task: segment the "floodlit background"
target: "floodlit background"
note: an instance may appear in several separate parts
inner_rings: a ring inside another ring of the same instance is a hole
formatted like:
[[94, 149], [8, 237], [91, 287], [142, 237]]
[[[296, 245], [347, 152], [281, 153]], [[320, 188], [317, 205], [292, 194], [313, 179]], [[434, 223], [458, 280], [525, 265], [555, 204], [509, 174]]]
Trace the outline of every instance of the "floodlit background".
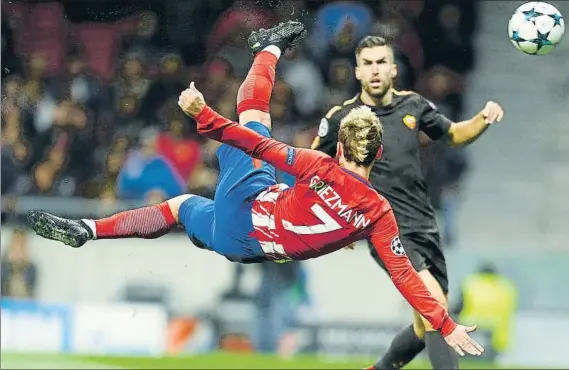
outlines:
[[[211, 197], [217, 180], [216, 143], [197, 137], [193, 124], [176, 106], [178, 94], [193, 80], [208, 102], [224, 115], [235, 118], [236, 92], [252, 61], [245, 40], [251, 30], [296, 18], [309, 24], [310, 37], [300, 48], [281, 57], [271, 106], [275, 138], [308, 148], [326, 111], [355, 95], [353, 44], [366, 34], [382, 35], [394, 43], [399, 71], [397, 89], [421, 92], [454, 121], [471, 117], [492, 99], [505, 108], [506, 118], [465, 151], [430, 143], [423, 148], [424, 167], [449, 262], [452, 310], [456, 318], [475, 319], [483, 328], [477, 336], [489, 350], [484, 364], [465, 361], [465, 366], [569, 366], [569, 170], [569, 40], [548, 56], [532, 57], [517, 51], [507, 39], [507, 22], [521, 1], [397, 0], [369, 1], [279, 0], [33, 1], [2, 1], [2, 148], [1, 152], [2, 226], [2, 337], [2, 367], [77, 368], [81, 367], [140, 368], [183, 367], [302, 368], [361, 368], [385, 351], [395, 333], [409, 321], [410, 310], [381, 269], [375, 265], [364, 245], [309, 262], [241, 266], [194, 247], [182, 232], [154, 240], [117, 240], [92, 242], [78, 251], [36, 237], [25, 228], [25, 212], [38, 208], [69, 217], [101, 217], [125, 208], [155, 203], [187, 191]], [[491, 288], [476, 288], [482, 273], [490, 274]], [[569, 2], [551, 1], [567, 17]], [[426, 367], [424, 358], [413, 364]]]

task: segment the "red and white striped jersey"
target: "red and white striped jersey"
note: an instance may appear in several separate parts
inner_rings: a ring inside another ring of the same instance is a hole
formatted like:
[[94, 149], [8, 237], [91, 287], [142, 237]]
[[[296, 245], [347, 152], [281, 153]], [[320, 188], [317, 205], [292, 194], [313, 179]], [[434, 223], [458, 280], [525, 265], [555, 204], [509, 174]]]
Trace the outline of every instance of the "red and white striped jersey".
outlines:
[[252, 219], [255, 231], [252, 236], [258, 240], [269, 259], [282, 259], [303, 260], [318, 257], [338, 250], [358, 240], [369, 239], [384, 262], [395, 285], [414, 308], [432, 323], [434, 329], [441, 329], [444, 335], [450, 333], [456, 325], [448, 315], [447, 310], [432, 297], [407, 257], [398, 235], [398, 228], [390, 205], [387, 200], [376, 192], [367, 180], [339, 166], [336, 160], [321, 152], [308, 149], [295, 148], [259, 134], [219, 115], [208, 106], [196, 117], [199, 133], [221, 142], [237, 147], [255, 158], [261, 159], [296, 178], [295, 186], [291, 188], [281, 184], [270, 187], [257, 196], [252, 208]]
[[304, 175], [297, 177], [295, 187], [289, 188], [283, 184], [272, 186], [257, 197], [252, 208], [252, 219], [255, 230], [253, 235], [260, 243], [266, 254], [276, 259], [284, 259], [303, 260], [320, 256], [336, 251], [356, 241], [369, 238], [375, 244], [389, 244], [389, 249], [396, 252], [394, 259], [405, 252], [398, 239], [398, 231], [389, 203], [375, 191], [365, 179], [340, 167], [335, 160], [324, 154], [306, 149], [293, 149], [295, 166], [313, 168]]

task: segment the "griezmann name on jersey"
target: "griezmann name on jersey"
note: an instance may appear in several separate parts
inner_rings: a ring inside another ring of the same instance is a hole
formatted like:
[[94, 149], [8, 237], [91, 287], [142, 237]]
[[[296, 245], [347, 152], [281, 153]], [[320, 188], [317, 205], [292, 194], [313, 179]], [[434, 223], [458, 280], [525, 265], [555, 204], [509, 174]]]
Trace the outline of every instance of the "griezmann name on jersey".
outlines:
[[[452, 122], [437, 110], [433, 103], [413, 92], [399, 92], [394, 90], [392, 105], [371, 107], [382, 123], [384, 131], [383, 141], [384, 149], [381, 159], [375, 163], [370, 176], [370, 181], [378, 192], [387, 198], [393, 208], [401, 233], [416, 232], [437, 232], [435, 215], [427, 193], [427, 187], [423, 174], [420, 153], [420, 130], [434, 141], [446, 136]], [[317, 137], [312, 147], [335, 158], [339, 127], [342, 119], [354, 108], [365, 104], [361, 100], [360, 95], [356, 95], [353, 99], [346, 101], [343, 105], [332, 108], [321, 121]]]

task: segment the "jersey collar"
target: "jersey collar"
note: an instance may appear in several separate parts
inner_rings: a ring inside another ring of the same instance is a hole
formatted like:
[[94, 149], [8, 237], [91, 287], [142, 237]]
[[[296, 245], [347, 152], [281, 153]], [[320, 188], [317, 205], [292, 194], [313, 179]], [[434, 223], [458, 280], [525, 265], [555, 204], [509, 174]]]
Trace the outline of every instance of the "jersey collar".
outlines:
[[355, 173], [347, 169], [342, 167], [341, 169], [345, 172], [351, 175], [357, 179], [359, 181], [366, 185], [372, 189], [374, 189], [370, 181]]
[[393, 99], [391, 103], [391, 104], [383, 106], [371, 106], [364, 103], [361, 98], [361, 91], [357, 96], [357, 100], [359, 104], [359, 105], [363, 105], [367, 106], [374, 112], [382, 112], [389, 111], [394, 108], [396, 94], [393, 94]]

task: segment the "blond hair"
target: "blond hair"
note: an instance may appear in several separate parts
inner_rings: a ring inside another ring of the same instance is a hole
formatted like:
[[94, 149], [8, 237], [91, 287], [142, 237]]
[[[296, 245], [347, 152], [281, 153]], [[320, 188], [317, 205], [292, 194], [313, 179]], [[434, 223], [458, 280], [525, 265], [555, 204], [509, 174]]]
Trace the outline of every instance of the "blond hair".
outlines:
[[341, 121], [339, 132], [339, 142], [343, 145], [345, 159], [358, 165], [365, 166], [371, 165], [377, 156], [378, 151], [382, 144], [383, 129], [380, 120], [368, 106], [362, 105], [351, 110]]

